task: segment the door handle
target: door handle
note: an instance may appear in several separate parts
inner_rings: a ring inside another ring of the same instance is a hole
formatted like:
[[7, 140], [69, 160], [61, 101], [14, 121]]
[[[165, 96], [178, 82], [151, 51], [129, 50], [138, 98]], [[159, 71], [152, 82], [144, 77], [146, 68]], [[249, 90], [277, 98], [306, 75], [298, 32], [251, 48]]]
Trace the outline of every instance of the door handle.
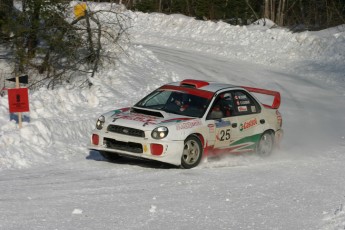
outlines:
[[232, 123], [232, 128], [236, 128], [237, 127], [237, 123]]
[[261, 119], [260, 122], [261, 124], [265, 124], [265, 119]]

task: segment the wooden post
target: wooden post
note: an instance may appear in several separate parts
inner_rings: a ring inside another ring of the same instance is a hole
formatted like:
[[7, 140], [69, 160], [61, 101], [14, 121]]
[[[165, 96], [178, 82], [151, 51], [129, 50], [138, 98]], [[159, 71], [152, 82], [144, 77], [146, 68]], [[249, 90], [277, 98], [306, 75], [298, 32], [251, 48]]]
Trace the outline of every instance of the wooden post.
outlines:
[[[18, 114], [17, 112], [18, 118], [18, 126], [20, 130], [22, 127], [22, 114], [20, 111]], [[19, 77], [20, 76], [16, 75], [16, 88], [20, 88], [19, 81]]]

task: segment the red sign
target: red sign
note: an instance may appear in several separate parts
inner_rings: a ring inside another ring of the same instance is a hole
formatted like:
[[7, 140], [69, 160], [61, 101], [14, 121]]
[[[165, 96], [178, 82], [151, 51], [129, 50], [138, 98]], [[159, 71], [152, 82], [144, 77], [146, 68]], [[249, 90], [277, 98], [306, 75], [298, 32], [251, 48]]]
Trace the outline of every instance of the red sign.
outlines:
[[8, 93], [9, 109], [10, 113], [23, 112], [27, 112], [30, 110], [29, 109], [28, 88], [15, 88], [13, 89], [8, 89]]

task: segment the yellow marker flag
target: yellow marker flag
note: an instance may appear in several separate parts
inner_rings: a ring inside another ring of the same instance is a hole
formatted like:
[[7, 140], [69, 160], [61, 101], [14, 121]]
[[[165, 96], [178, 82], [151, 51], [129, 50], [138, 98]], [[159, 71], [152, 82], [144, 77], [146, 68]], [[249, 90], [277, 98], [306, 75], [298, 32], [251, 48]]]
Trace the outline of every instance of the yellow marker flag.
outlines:
[[74, 8], [74, 14], [76, 18], [79, 18], [85, 16], [85, 12], [87, 8], [87, 7], [86, 3], [81, 3], [77, 4]]

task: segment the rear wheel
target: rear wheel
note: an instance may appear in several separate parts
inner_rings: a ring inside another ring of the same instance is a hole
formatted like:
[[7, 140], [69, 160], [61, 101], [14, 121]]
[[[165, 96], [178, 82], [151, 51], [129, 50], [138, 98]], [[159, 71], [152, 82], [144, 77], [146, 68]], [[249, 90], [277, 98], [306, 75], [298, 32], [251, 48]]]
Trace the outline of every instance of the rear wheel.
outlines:
[[256, 151], [259, 155], [263, 156], [267, 156], [271, 155], [272, 151], [273, 151], [274, 143], [274, 137], [272, 132], [271, 132], [268, 131], [263, 133], [257, 145]]
[[187, 169], [189, 169], [197, 166], [200, 162], [203, 154], [203, 150], [202, 145], [200, 139], [195, 136], [190, 136], [185, 140], [184, 144], [184, 148], [183, 153], [181, 159], [181, 167]]
[[116, 153], [109, 152], [103, 151], [99, 151], [99, 152], [106, 160], [111, 161], [115, 161], [120, 158], [122, 157], [120, 156]]

